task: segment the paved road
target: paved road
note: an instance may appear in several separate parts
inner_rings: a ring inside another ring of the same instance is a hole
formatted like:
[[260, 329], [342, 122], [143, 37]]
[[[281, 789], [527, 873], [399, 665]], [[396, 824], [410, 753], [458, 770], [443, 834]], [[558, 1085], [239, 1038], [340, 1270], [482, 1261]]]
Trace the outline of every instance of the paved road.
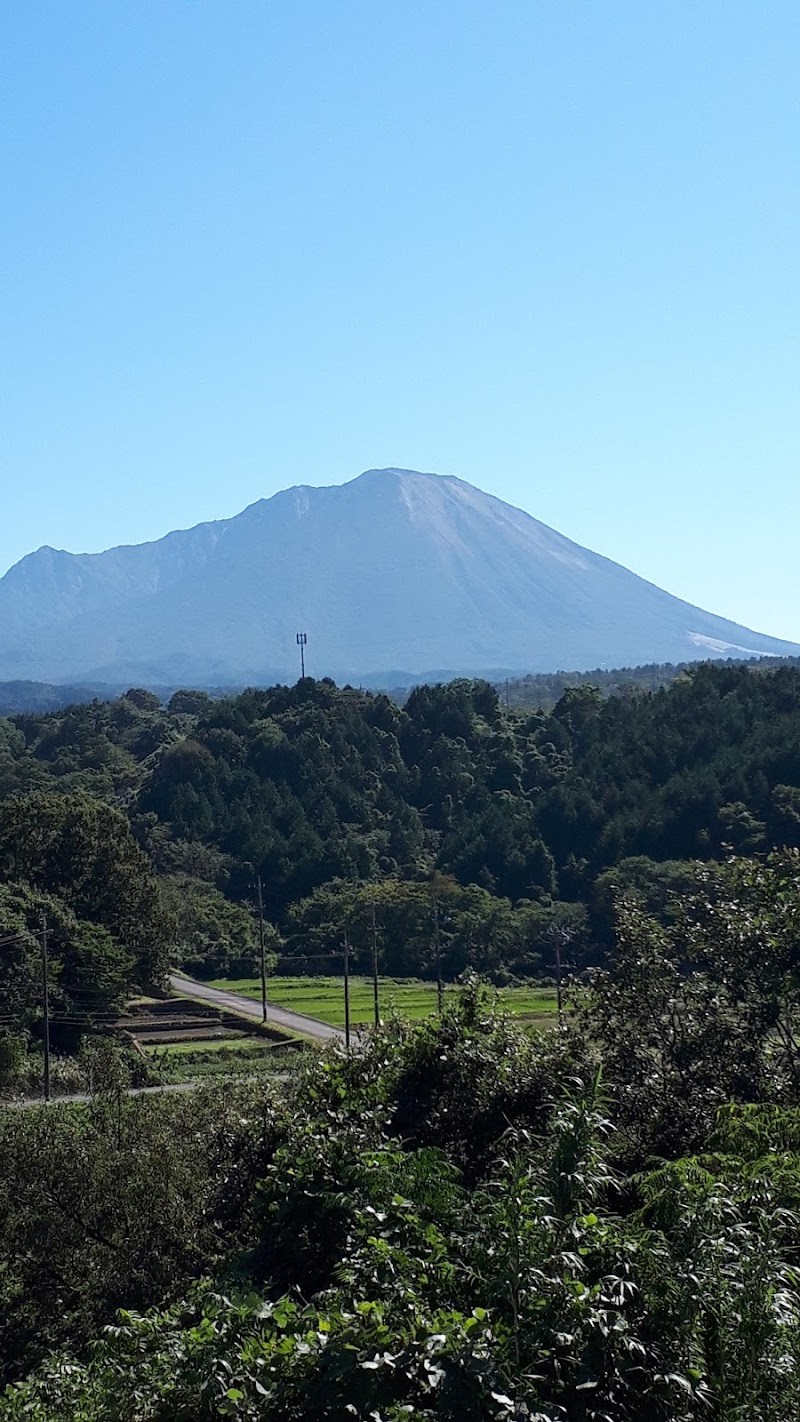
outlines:
[[[170, 977], [170, 985], [175, 991], [188, 997], [207, 1001], [219, 1007], [229, 1009], [261, 1021], [262, 1011], [260, 1003], [231, 991], [216, 989], [205, 984], [173, 973]], [[319, 1041], [344, 1040], [344, 1030], [319, 1020], [268, 1003], [268, 1022]]]

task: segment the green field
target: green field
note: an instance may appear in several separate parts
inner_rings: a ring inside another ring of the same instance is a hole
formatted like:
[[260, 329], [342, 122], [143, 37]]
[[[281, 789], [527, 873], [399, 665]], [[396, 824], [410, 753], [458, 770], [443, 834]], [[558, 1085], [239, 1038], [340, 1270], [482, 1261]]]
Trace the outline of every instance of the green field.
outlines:
[[259, 1054], [273, 1049], [274, 1044], [266, 1039], [243, 1035], [242, 1037], [206, 1041], [199, 1040], [176, 1043], [170, 1043], [166, 1045], [146, 1044], [143, 1049], [147, 1055], [158, 1055], [166, 1053], [170, 1056], [179, 1056], [212, 1053], [227, 1053], [236, 1055], [247, 1054]]
[[[340, 1027], [344, 1024], [343, 982], [341, 978], [321, 977], [277, 977], [268, 980], [268, 1002]], [[435, 983], [411, 979], [380, 978], [379, 983], [380, 1015], [385, 1018], [395, 1011], [410, 1019], [419, 1019], [437, 1011], [437, 991]], [[537, 1022], [555, 1019], [556, 995], [554, 988], [521, 987], [501, 989], [491, 994], [499, 1004], [525, 1019]], [[353, 1026], [373, 1022], [373, 987], [371, 978], [353, 977], [350, 981], [350, 1015]], [[255, 1000], [260, 1000], [261, 987], [259, 978], [213, 980], [208, 986], [236, 992]], [[458, 987], [446, 986], [445, 999], [458, 991]]]
[[175, 1083], [227, 1076], [246, 1076], [277, 1073], [284, 1076], [296, 1069], [300, 1054], [286, 1052], [268, 1040], [251, 1035], [215, 1041], [174, 1043], [166, 1046], [147, 1046], [143, 1049], [151, 1060], [160, 1081], [164, 1083]]

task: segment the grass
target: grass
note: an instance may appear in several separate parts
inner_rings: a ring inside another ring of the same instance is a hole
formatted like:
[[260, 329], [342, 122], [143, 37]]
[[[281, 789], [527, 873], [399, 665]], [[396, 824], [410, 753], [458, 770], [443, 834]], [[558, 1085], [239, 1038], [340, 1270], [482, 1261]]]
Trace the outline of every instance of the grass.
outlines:
[[273, 1043], [265, 1039], [243, 1036], [214, 1040], [198, 1040], [163, 1045], [155, 1044], [145, 1044], [144, 1051], [149, 1055], [168, 1054], [170, 1057], [222, 1052], [236, 1054], [262, 1053], [273, 1049]]
[[280, 1045], [263, 1038], [248, 1036], [223, 1040], [172, 1044], [164, 1047], [152, 1046], [145, 1047], [146, 1054], [151, 1059], [159, 1080], [166, 1083], [177, 1083], [224, 1076], [247, 1076], [270, 1073], [285, 1074], [292, 1071], [296, 1065], [286, 1053], [280, 1049]]
[[498, 1000], [501, 1006], [524, 1018], [547, 1018], [555, 1022], [558, 1006], [556, 989], [552, 987], [515, 987], [498, 990]]
[[[275, 976], [268, 981], [268, 1001], [273, 1004], [341, 1027], [344, 1023], [343, 982], [341, 978], [321, 977], [291, 977]], [[380, 1012], [384, 1018], [394, 1010], [413, 1021], [434, 1013], [438, 1007], [436, 983], [411, 979], [380, 978], [379, 983]], [[498, 1003], [523, 1018], [535, 1022], [553, 1020], [556, 1012], [556, 992], [552, 987], [526, 987], [499, 989], [497, 993]], [[350, 1015], [353, 1026], [373, 1022], [373, 987], [371, 978], [353, 977], [350, 981]], [[260, 1000], [261, 992], [260, 978], [213, 980], [209, 986], [235, 992], [255, 1000]], [[457, 988], [445, 987], [445, 999]]]

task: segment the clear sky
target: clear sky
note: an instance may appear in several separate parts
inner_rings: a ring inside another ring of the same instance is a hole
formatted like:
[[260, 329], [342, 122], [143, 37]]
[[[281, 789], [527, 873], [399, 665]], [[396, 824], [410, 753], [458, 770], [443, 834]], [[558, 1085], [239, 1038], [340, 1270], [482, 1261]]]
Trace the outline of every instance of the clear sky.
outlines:
[[0, 571], [43, 542], [81, 552], [149, 538], [239, 509], [292, 483], [341, 483], [369, 467], [392, 465], [460, 475], [692, 602], [761, 630], [800, 641], [800, 4], [785, 0], [350, 0], [16, 0], [0, 14], [0, 143], [4, 191], [0, 227]]

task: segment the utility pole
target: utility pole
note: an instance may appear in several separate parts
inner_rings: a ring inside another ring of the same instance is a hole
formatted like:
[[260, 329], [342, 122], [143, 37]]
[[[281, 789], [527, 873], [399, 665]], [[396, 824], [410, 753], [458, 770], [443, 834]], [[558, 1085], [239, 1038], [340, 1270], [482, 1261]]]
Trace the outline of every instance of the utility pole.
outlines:
[[441, 972], [441, 958], [439, 924], [438, 901], [434, 900], [433, 910], [434, 920], [434, 940], [437, 976], [437, 994], [438, 1012], [441, 1017], [443, 1010], [443, 1001], [444, 987]]
[[259, 927], [260, 961], [262, 1010], [262, 1022], [267, 1022], [267, 987], [265, 953], [265, 940], [262, 885], [261, 875], [259, 873], [257, 880]]
[[557, 928], [555, 936], [556, 981], [557, 999], [557, 1017], [559, 1029], [561, 1029], [563, 1022], [562, 976], [561, 951], [561, 934]]
[[350, 1050], [350, 1004], [349, 981], [349, 942], [346, 930], [345, 930], [343, 947], [344, 969], [344, 1003], [345, 1025], [345, 1044], [348, 1051]]
[[301, 666], [301, 679], [305, 679], [304, 650], [308, 640], [306, 632], [298, 632], [296, 635], [296, 641], [300, 650]]
[[50, 1071], [50, 1019], [48, 965], [48, 932], [46, 915], [42, 913], [41, 926], [42, 970], [43, 986], [44, 1030], [44, 1096], [45, 1102], [49, 1102], [51, 1097]]
[[555, 925], [552, 930], [552, 938], [554, 946], [554, 950], [556, 973], [557, 1015], [559, 1030], [563, 1025], [563, 1011], [564, 1007], [563, 1000], [562, 973], [562, 948], [568, 946], [572, 937], [572, 932], [567, 927]]
[[371, 909], [372, 949], [373, 973], [374, 1019], [375, 1026], [377, 1029], [380, 1025], [379, 994], [378, 963], [378, 955], [375, 905], [373, 900]]

